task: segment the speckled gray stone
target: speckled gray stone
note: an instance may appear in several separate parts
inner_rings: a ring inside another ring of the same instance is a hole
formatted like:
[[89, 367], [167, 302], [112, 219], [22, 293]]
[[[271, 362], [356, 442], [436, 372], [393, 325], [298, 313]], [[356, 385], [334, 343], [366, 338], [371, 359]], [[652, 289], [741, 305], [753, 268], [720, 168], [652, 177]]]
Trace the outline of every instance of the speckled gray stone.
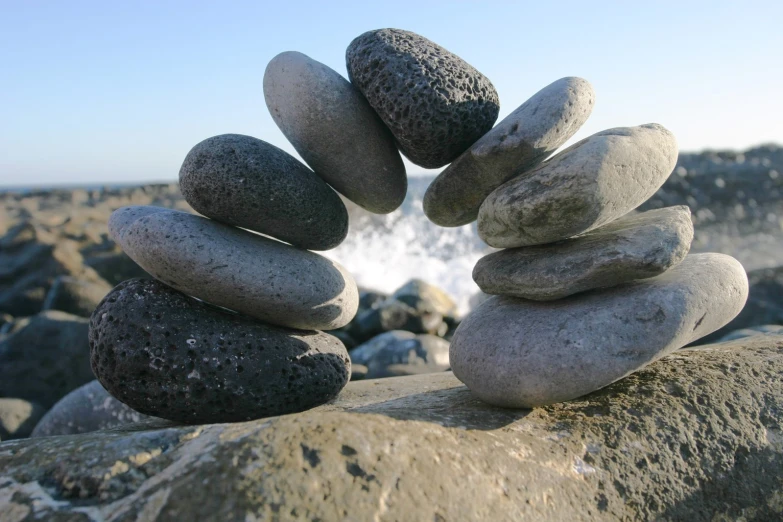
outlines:
[[351, 275], [340, 265], [322, 256], [243, 230], [187, 213], [155, 207], [137, 206], [118, 209], [109, 219], [109, 234], [133, 260], [157, 279], [176, 289], [215, 305], [237, 311], [266, 322], [294, 328], [324, 330], [339, 328], [349, 323], [358, 310], [358, 291]]
[[611, 129], [597, 133], [575, 144], [525, 175], [501, 185], [486, 198], [479, 210], [478, 231], [481, 238], [493, 247], [506, 248], [549, 243], [584, 233], [621, 217], [651, 197], [672, 172], [678, 156], [675, 138], [667, 129], [656, 123], [636, 127]]
[[272, 59], [265, 71], [263, 85], [265, 101], [275, 123], [314, 172], [347, 198], [368, 211], [381, 214], [392, 212], [401, 205], [406, 195], [407, 183], [405, 168], [391, 133], [358, 90], [334, 70], [302, 53], [285, 51]]
[[460, 226], [476, 220], [482, 202], [497, 187], [537, 166], [574, 134], [590, 116], [594, 105], [595, 94], [589, 82], [579, 77], [567, 77], [556, 81], [540, 90], [475, 143], [435, 178], [426, 191], [423, 203], [424, 211], [430, 220], [441, 226]]
[[69, 393], [53, 406], [43, 417], [32, 432], [31, 437], [41, 437], [85, 433], [137, 423], [150, 418], [149, 416], [139, 413], [111, 396], [98, 381], [94, 380]]
[[197, 212], [219, 221], [265, 234], [299, 247], [314, 250], [328, 250], [340, 244], [347, 235], [348, 225], [348, 214], [340, 198], [327, 184], [304, 165], [284, 151], [264, 141], [248, 136], [233, 134], [225, 134], [206, 139], [195, 146], [186, 156], [179, 174], [180, 188], [185, 199]]
[[664, 272], [682, 261], [689, 251], [693, 235], [693, 227], [688, 206], [677, 206], [628, 215], [576, 238], [545, 245], [508, 249], [492, 253], [479, 260], [473, 271], [473, 279], [486, 294], [511, 296], [536, 300], [552, 300], [596, 288], [612, 286], [633, 280], [653, 277]]
[[153, 280], [137, 279], [118, 284], [91, 316], [89, 337], [92, 369], [100, 383], [115, 397], [139, 412], [174, 421], [190, 423], [233, 422], [302, 411], [333, 399], [350, 379], [350, 362], [347, 351], [337, 338], [321, 332], [284, 329], [267, 325], [238, 314], [233, 314], [202, 303]]
[[499, 114], [499, 100], [494, 87], [486, 77], [462, 59], [429, 40], [412, 32], [395, 29], [380, 29], [364, 33], [352, 41], [345, 54], [349, 79], [362, 93], [394, 135], [401, 152], [414, 163], [426, 168], [438, 168], [450, 163], [482, 136], [491, 129]]
[[572, 296], [558, 301], [539, 302], [497, 295], [484, 302], [463, 321], [454, 335], [450, 349], [450, 360], [454, 374], [483, 401], [503, 407], [522, 408], [539, 406], [573, 399], [602, 388], [642, 368], [663, 356], [718, 329], [737, 315], [744, 305], [749, 290], [745, 270], [734, 258], [720, 254], [697, 254], [689, 256], [681, 263], [660, 276], [615, 287]]

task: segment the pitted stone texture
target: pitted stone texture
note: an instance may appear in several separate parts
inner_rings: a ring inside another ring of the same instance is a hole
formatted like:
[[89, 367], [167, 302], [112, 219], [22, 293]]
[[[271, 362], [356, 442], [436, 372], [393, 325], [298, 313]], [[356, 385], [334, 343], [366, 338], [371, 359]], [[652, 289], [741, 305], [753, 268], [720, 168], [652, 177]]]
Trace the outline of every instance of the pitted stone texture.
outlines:
[[677, 146], [674, 136], [660, 124], [649, 124], [636, 127], [611, 129], [597, 133], [575, 144], [525, 175], [501, 185], [486, 198], [479, 211], [478, 230], [480, 237], [492, 247], [508, 248], [549, 243], [587, 232], [621, 217], [651, 197], [671, 173], [677, 161]]
[[364, 33], [352, 41], [345, 54], [349, 79], [359, 89], [393, 134], [402, 153], [414, 163], [425, 168], [438, 168], [450, 163], [482, 136], [491, 129], [499, 114], [499, 100], [494, 87], [486, 77], [462, 59], [427, 39], [412, 32], [395, 29], [380, 29]]
[[128, 424], [134, 424], [152, 418], [134, 410], [110, 395], [98, 381], [94, 380], [72, 391], [53, 406], [41, 419], [32, 431], [31, 437], [42, 437], [83, 433], [118, 427]]
[[191, 214], [156, 207], [139, 206], [117, 209], [109, 220], [109, 234], [134, 261], [157, 279], [180, 291], [219, 306], [240, 312], [263, 321], [293, 328], [327, 330], [342, 327], [351, 321], [358, 307], [358, 291], [351, 275], [340, 265], [320, 255], [293, 247], [271, 239]]
[[567, 77], [556, 81], [539, 91], [482, 137], [438, 175], [428, 188], [423, 201], [424, 211], [430, 220], [441, 226], [461, 226], [476, 220], [481, 204], [492, 191], [502, 184], [534, 168], [578, 131], [591, 114], [595, 101], [595, 94], [589, 82], [578, 77]]
[[407, 183], [405, 168], [391, 133], [358, 90], [331, 68], [301, 53], [295, 52], [284, 52], [275, 57], [267, 66], [263, 82], [265, 101], [275, 123], [314, 172], [347, 198], [368, 211], [381, 214], [392, 212], [401, 205], [406, 195]]
[[297, 160], [284, 151], [264, 141], [245, 135], [227, 134], [213, 137], [200, 142], [187, 155], [180, 170], [179, 177], [181, 191], [188, 203], [199, 213], [225, 223], [262, 233], [305, 249], [326, 250], [336, 247], [346, 238], [348, 227], [347, 210], [337, 194], [321, 179]]
[[473, 271], [473, 278], [482, 291], [488, 294], [510, 296], [536, 300], [553, 300], [596, 288], [612, 286], [630, 281], [659, 275], [682, 261], [688, 253], [693, 237], [693, 227], [688, 206], [677, 206], [626, 216], [578, 237], [545, 245], [507, 249], [492, 253], [479, 260]]
[[347, 352], [338, 339], [321, 332], [277, 328], [209, 306], [173, 290], [156, 281], [137, 279], [122, 283], [112, 291], [94, 312], [90, 322], [90, 346], [92, 369], [99, 381], [113, 396], [141, 413], [185, 423], [234, 422], [306, 410], [334, 398], [350, 379], [350, 362]]
[[503, 407], [526, 408], [570, 400], [604, 387], [640, 369], [659, 358], [718, 329], [737, 315], [747, 299], [748, 285], [744, 269], [734, 258], [720, 254], [699, 254], [689, 256], [677, 266], [657, 277], [551, 302], [538, 302], [502, 296], [492, 297], [477, 308], [459, 326], [450, 346], [450, 360], [454, 374], [483, 401]]

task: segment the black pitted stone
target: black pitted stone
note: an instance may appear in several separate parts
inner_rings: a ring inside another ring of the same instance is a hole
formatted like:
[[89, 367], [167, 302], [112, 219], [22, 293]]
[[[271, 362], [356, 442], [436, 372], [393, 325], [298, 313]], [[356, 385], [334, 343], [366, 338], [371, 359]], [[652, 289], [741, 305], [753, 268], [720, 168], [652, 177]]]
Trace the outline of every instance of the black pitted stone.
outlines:
[[187, 423], [233, 422], [303, 411], [326, 402], [337, 396], [350, 378], [350, 361], [345, 347], [334, 337], [321, 332], [286, 329], [272, 326], [204, 304], [153, 280], [135, 279], [120, 284], [102, 301], [91, 317], [89, 334], [92, 368], [99, 381], [112, 395], [141, 413]]
[[392, 132], [402, 153], [414, 163], [426, 168], [441, 167], [451, 162], [491, 129], [499, 114], [499, 99], [494, 87], [488, 79], [465, 61], [429, 40], [412, 32], [395, 29], [380, 29], [364, 33], [352, 41], [346, 52], [347, 69], [351, 82], [359, 89]]
[[265, 234], [299, 247], [314, 250], [328, 250], [340, 244], [347, 235], [348, 225], [347, 210], [337, 194], [320, 178], [304, 165], [284, 151], [264, 141], [246, 135], [226, 134], [206, 139], [195, 146], [187, 155], [180, 170], [179, 177], [181, 191], [188, 203], [199, 213], [219, 221]]

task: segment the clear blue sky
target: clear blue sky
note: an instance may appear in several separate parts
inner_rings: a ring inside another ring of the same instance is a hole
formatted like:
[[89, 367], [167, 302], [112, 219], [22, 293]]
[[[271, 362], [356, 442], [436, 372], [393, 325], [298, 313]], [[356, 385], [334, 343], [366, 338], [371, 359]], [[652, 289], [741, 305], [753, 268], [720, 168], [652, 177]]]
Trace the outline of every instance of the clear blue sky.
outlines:
[[345, 74], [344, 51], [351, 39], [365, 31], [386, 26], [416, 31], [464, 58], [492, 80], [500, 96], [502, 118], [542, 87], [563, 76], [578, 75], [592, 82], [598, 94], [594, 114], [575, 139], [612, 127], [657, 122], [669, 127], [678, 137], [681, 149], [740, 148], [766, 142], [783, 142], [783, 2], [664, 1], [570, 2], [428, 2], [349, 2], [262, 1], [236, 2], [0, 1], [0, 185], [103, 183], [175, 179], [187, 150], [203, 139], [220, 133], [247, 133], [292, 151], [266, 111], [261, 81], [266, 63], [279, 52], [297, 49]]

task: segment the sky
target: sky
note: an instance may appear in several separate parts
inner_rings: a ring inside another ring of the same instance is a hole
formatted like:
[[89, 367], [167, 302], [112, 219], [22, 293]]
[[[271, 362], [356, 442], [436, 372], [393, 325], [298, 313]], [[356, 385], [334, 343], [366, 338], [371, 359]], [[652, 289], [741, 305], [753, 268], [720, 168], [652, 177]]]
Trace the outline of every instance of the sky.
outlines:
[[[465, 59], [491, 80], [499, 93], [501, 119], [546, 85], [564, 76], [582, 76], [594, 85], [597, 103], [591, 117], [571, 142], [608, 128], [658, 122], [675, 132], [681, 150], [740, 149], [764, 143], [783, 143], [783, 1], [757, 1], [555, 2], [427, 1], [363, 2], [252, 1], [190, 2], [156, 1], [112, 2], [0, 0], [0, 186], [18, 186], [175, 181], [186, 153], [201, 140], [223, 133], [250, 134], [295, 154], [267, 112], [261, 87], [265, 66], [278, 52], [300, 51], [346, 75], [344, 51], [353, 38], [370, 29], [393, 27], [417, 32]], [[411, 176], [425, 171], [408, 163]]]

